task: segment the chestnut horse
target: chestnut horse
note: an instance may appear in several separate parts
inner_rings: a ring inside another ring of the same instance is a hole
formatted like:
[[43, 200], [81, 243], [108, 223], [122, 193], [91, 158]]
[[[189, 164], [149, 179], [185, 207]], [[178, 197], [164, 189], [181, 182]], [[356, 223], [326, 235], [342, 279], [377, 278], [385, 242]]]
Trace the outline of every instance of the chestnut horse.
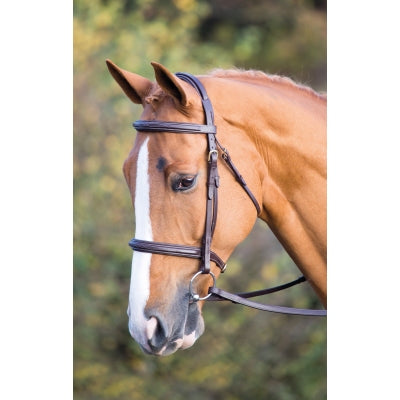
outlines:
[[[312, 286], [326, 308], [327, 296], [326, 217], [326, 97], [283, 77], [267, 75], [258, 71], [216, 70], [209, 75], [198, 77], [208, 94], [214, 108], [218, 141], [226, 148], [261, 208], [258, 215], [253, 203], [227, 167], [221, 161], [218, 216], [212, 241], [212, 250], [223, 260], [227, 260], [235, 248], [250, 232], [257, 217], [265, 221]], [[139, 130], [134, 145], [125, 162], [123, 169], [135, 210], [136, 220], [135, 239], [200, 247], [205, 228], [207, 165], [207, 141], [203, 135], [143, 132]], [[204, 301], [189, 302], [189, 285], [193, 276], [198, 270], [199, 261], [193, 259], [135, 251], [133, 257], [128, 312], [130, 333], [147, 354], [166, 355], [191, 346], [204, 331], [204, 322], [201, 314]], [[193, 87], [160, 64], [153, 62], [156, 82], [122, 69], [107, 59], [109, 71], [131, 101], [144, 107], [141, 120], [204, 124], [205, 119], [201, 99]], [[195, 280], [196, 292], [204, 297], [213, 283], [211, 275], [203, 274]], [[213, 262], [210, 268], [216, 279], [221, 271]]]

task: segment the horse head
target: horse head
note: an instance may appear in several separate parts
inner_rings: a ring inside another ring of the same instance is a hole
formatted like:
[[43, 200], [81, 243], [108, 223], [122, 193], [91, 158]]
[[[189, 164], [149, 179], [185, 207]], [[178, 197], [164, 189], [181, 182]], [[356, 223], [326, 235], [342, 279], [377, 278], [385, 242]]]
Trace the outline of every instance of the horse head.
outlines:
[[[161, 131], [151, 133], [138, 131], [134, 145], [123, 166], [124, 175], [129, 188], [135, 211], [136, 229], [135, 238], [143, 241], [178, 244], [200, 248], [205, 228], [207, 188], [207, 140], [204, 135], [176, 134]], [[199, 270], [199, 260], [183, 257], [135, 251], [133, 257], [128, 312], [130, 333], [146, 353], [158, 355], [167, 355], [192, 346], [205, 329], [202, 314], [203, 301], [192, 301], [189, 286], [202, 298], [207, 295], [209, 287], [213, 285], [213, 277], [218, 278], [221, 271], [215, 263], [211, 263], [211, 274], [199, 274], [194, 281], [193, 277]], [[109, 71], [130, 100], [143, 106], [142, 120], [204, 124], [205, 119], [201, 99], [193, 87], [157, 63], [151, 63], [154, 69], [156, 82], [122, 69], [107, 60]], [[212, 251], [225, 261], [235, 248], [249, 233], [257, 216], [257, 211], [228, 169], [220, 168], [220, 187], [218, 216], [212, 241]], [[259, 178], [249, 164], [242, 172], [256, 196], [261, 197]], [[222, 130], [218, 129], [218, 136], [230, 140], [224, 130], [224, 124], [221, 119]]]

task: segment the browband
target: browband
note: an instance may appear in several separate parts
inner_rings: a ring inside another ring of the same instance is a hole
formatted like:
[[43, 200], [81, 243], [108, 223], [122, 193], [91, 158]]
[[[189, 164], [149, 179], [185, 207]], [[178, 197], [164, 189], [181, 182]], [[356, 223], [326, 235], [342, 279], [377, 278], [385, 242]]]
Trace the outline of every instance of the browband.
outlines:
[[142, 120], [137, 120], [132, 124], [134, 128], [138, 131], [147, 132], [157, 132], [180, 133], [207, 134], [216, 134], [216, 125], [205, 125], [189, 123], [177, 122], [152, 121]]

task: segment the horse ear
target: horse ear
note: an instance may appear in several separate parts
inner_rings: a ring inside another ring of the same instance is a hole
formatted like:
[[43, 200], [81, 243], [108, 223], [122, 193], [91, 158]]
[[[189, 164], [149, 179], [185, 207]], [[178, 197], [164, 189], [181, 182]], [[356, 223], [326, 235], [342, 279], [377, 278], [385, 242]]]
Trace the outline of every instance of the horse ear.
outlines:
[[182, 85], [182, 81], [180, 80], [164, 66], [160, 64], [155, 62], [151, 62], [155, 72], [155, 77], [157, 82], [164, 91], [178, 101], [178, 103], [186, 107], [189, 103], [188, 95]]
[[106, 63], [110, 73], [126, 94], [134, 103], [139, 104], [144, 104], [144, 99], [148, 94], [152, 86], [153, 85], [151, 81], [141, 76], [122, 69], [115, 65], [111, 60], [107, 59]]

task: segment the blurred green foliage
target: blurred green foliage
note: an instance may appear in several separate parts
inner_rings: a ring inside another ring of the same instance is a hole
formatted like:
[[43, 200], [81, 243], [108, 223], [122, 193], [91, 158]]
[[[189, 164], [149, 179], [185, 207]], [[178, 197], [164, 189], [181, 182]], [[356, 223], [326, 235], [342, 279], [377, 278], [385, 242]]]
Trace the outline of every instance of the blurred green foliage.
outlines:
[[[121, 170], [123, 162], [133, 143], [134, 133], [131, 123], [142, 111], [127, 99], [110, 76], [105, 65], [105, 59], [109, 58], [124, 68], [154, 79], [149, 61], [161, 62], [173, 71], [181, 70], [197, 74], [216, 67], [228, 68], [233, 67], [251, 68], [287, 75], [320, 90], [326, 90], [326, 1], [263, 0], [176, 0], [172, 1], [138, 0], [75, 0], [74, 5], [74, 389], [76, 399], [225, 399], [326, 399], [326, 320], [270, 314], [226, 304], [207, 304], [204, 309], [206, 332], [192, 348], [165, 358], [157, 358], [144, 355], [128, 333], [126, 311], [129, 287], [131, 256], [127, 243], [134, 231], [134, 216], [129, 194]], [[252, 290], [296, 278], [299, 272], [272, 234], [265, 226], [258, 223], [243, 245], [236, 250], [229, 263], [229, 273], [219, 279], [220, 286], [229, 290]], [[314, 292], [306, 284], [272, 296], [268, 299], [271, 303], [307, 307], [319, 307]]]

